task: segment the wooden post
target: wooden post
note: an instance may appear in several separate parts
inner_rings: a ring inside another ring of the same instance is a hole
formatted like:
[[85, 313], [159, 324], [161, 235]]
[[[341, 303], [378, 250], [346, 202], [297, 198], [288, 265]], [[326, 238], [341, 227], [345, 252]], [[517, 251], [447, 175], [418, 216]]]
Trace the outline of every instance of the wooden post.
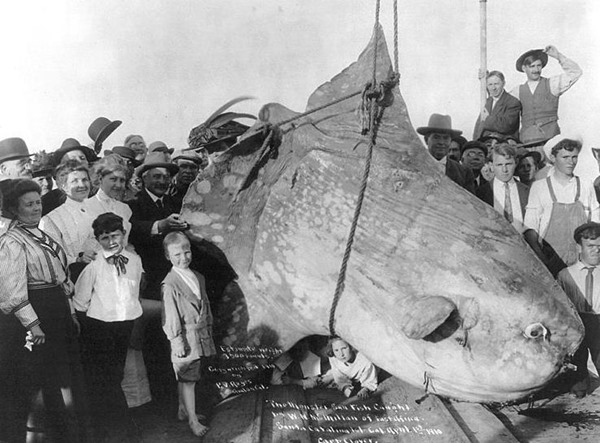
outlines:
[[484, 109], [487, 97], [486, 85], [487, 61], [487, 0], [479, 0], [480, 4], [480, 75], [484, 75], [480, 80], [480, 96], [481, 110]]

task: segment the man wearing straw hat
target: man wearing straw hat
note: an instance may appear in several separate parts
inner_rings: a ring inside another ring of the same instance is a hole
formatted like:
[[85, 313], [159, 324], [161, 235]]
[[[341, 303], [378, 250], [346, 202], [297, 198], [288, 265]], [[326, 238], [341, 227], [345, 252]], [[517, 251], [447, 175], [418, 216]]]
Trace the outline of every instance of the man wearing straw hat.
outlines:
[[[517, 71], [526, 73], [527, 81], [514, 89], [509, 93], [521, 101], [522, 107], [520, 139], [524, 144], [537, 141], [542, 142], [550, 139], [556, 135], [560, 134], [560, 129], [558, 125], [558, 109], [559, 97], [571, 87], [582, 75], [582, 70], [577, 64], [558, 51], [556, 47], [550, 45], [543, 49], [536, 49], [527, 51], [518, 58], [516, 62]], [[564, 72], [562, 74], [547, 78], [541, 76], [542, 70], [548, 62], [548, 56], [557, 59]]]
[[474, 194], [474, 179], [473, 172], [447, 156], [452, 138], [460, 135], [463, 131], [452, 129], [452, 123], [450, 115], [443, 115], [435, 113], [431, 115], [427, 126], [416, 128], [419, 134], [423, 135], [429, 152], [439, 163], [444, 169], [446, 175], [452, 180], [465, 189]]

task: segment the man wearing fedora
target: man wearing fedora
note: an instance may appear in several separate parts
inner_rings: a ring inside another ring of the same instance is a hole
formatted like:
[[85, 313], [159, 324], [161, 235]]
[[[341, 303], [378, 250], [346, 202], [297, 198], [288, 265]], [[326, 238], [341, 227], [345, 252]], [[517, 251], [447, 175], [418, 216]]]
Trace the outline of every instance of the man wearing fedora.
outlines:
[[[520, 101], [522, 106], [520, 140], [524, 143], [546, 141], [560, 133], [558, 122], [558, 111], [559, 97], [571, 87], [582, 75], [582, 70], [577, 64], [558, 51], [556, 47], [550, 45], [543, 49], [535, 49], [527, 51], [518, 58], [516, 62], [517, 71], [526, 73], [527, 81], [523, 84], [514, 88], [510, 93]], [[541, 76], [542, 70], [547, 64], [549, 56], [558, 60], [563, 70], [562, 74], [547, 78]]]
[[452, 138], [461, 135], [462, 131], [453, 129], [450, 115], [444, 115], [433, 113], [430, 118], [427, 126], [417, 128], [417, 132], [423, 136], [429, 152], [432, 156], [444, 169], [446, 176], [465, 189], [474, 194], [474, 177], [472, 172], [454, 160], [447, 157], [448, 152]]

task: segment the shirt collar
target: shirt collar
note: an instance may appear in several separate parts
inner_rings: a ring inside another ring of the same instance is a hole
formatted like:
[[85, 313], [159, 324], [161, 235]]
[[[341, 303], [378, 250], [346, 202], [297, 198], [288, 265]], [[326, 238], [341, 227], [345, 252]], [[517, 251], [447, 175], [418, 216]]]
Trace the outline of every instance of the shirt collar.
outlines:
[[148, 189], [144, 188], [145, 192], [149, 195], [153, 202], [156, 203], [156, 201], [161, 200], [162, 203], [162, 197], [159, 197], [154, 194], [150, 191]]
[[97, 197], [100, 201], [105, 202], [111, 202], [113, 199], [110, 197], [100, 188], [96, 194]]
[[106, 259], [114, 255], [125, 255], [125, 248], [121, 248], [121, 250], [117, 253], [110, 252], [103, 249], [101, 249], [101, 252], [104, 258]]
[[589, 265], [585, 263], [580, 260], [579, 259], [578, 264], [579, 270], [583, 271], [587, 271], [586, 268], [593, 267], [593, 268], [597, 268], [598, 266]]
[[[552, 168], [548, 173], [548, 175], [552, 177], [554, 180], [555, 181], [557, 180], [556, 175], [556, 169], [553, 165], [551, 168]], [[570, 183], [576, 179], [576, 175], [571, 176], [568, 181]]]

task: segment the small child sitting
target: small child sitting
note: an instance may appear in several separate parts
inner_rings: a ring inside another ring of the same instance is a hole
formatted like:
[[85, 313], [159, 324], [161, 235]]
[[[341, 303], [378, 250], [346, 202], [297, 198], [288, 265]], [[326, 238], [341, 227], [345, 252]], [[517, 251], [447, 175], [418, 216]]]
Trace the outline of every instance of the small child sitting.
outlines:
[[83, 345], [82, 358], [89, 394], [92, 415], [98, 421], [97, 432], [104, 433], [130, 431], [132, 423], [128, 415], [127, 403], [121, 387], [128, 347], [134, 320], [142, 315], [142, 308], [139, 299], [143, 269], [141, 259], [138, 255], [124, 249], [124, 239], [126, 234], [121, 217], [113, 213], [100, 214], [93, 222], [92, 227], [95, 236], [102, 249], [96, 258], [84, 268], [76, 282], [73, 302], [82, 326], [81, 339]]
[[201, 379], [201, 357], [215, 355], [216, 351], [212, 336], [212, 316], [206, 291], [204, 276], [188, 268], [192, 259], [191, 247], [188, 238], [182, 232], [171, 232], [164, 237], [163, 244], [166, 256], [173, 266], [162, 283], [163, 313], [163, 329], [171, 345], [171, 359], [178, 384], [179, 404], [178, 418], [183, 421], [186, 417], [193, 434], [200, 437], [208, 431], [208, 427], [199, 422], [196, 414], [195, 383]]
[[326, 385], [334, 382], [338, 389], [342, 391], [346, 397], [350, 397], [354, 395], [361, 399], [367, 399], [378, 387], [376, 367], [360, 352], [354, 350], [346, 341], [337, 336], [329, 339], [327, 347], [327, 353], [332, 368], [323, 377], [319, 377], [318, 381], [320, 385]]

